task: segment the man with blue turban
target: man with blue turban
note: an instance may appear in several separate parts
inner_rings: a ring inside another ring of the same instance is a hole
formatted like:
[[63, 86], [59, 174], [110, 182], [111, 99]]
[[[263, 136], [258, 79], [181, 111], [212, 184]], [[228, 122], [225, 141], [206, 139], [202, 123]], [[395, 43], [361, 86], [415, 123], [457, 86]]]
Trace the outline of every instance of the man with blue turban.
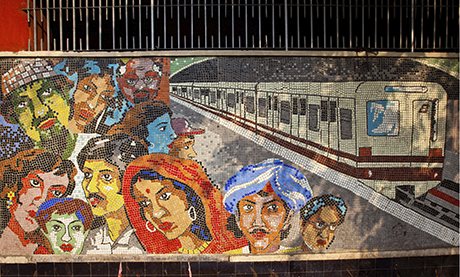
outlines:
[[228, 221], [227, 228], [233, 232], [237, 238], [244, 236], [248, 241], [249, 245], [231, 252], [230, 254], [247, 253], [263, 253], [288, 252], [289, 249], [284, 249], [280, 242], [288, 235], [292, 216], [302, 208], [312, 196], [312, 191], [305, 176], [299, 170], [276, 159], [270, 159], [258, 164], [245, 166], [227, 181], [225, 187], [224, 206], [232, 215]]

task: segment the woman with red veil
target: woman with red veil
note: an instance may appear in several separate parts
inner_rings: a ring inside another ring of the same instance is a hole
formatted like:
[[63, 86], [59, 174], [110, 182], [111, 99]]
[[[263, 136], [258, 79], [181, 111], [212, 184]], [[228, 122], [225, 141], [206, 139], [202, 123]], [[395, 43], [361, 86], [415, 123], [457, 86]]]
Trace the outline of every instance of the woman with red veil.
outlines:
[[148, 253], [181, 253], [188, 254], [211, 253], [222, 253], [226, 251], [244, 246], [247, 242], [241, 239], [236, 239], [231, 232], [227, 230], [225, 226], [229, 214], [223, 209], [221, 192], [210, 181], [200, 165], [195, 161], [181, 159], [164, 154], [152, 154], [140, 157], [131, 163], [126, 170], [123, 181], [123, 194], [129, 219], [140, 241]]

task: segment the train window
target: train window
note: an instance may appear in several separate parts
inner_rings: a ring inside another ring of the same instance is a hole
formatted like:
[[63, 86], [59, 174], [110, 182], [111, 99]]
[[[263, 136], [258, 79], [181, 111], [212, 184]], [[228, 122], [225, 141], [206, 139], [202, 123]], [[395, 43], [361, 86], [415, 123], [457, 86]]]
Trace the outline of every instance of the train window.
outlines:
[[193, 94], [194, 98], [195, 98], [199, 99], [200, 97], [200, 91], [198, 89], [194, 89], [193, 93], [194, 95]]
[[222, 90], [217, 90], [217, 99], [221, 99]]
[[271, 110], [272, 108], [272, 97], [270, 96], [268, 96], [268, 110]]
[[389, 100], [379, 100], [375, 101], [367, 101], [367, 132], [369, 136], [398, 136], [399, 132], [399, 113], [399, 101]]
[[216, 92], [212, 91], [210, 93], [210, 103], [216, 103]]
[[236, 105], [235, 100], [235, 94], [233, 93], [228, 93], [227, 96], [227, 106], [233, 108], [235, 108]]
[[328, 101], [321, 101], [321, 121], [328, 121], [328, 110], [327, 112], [328, 106]]
[[202, 89], [200, 90], [201, 96], [209, 96], [209, 94], [210, 90], [208, 89]]
[[336, 122], [336, 110], [337, 104], [336, 106], [336, 101], [332, 101], [330, 102], [329, 103], [329, 121], [332, 122]]
[[276, 96], [274, 96], [273, 110], [276, 111], [278, 110], [278, 97]]
[[254, 106], [254, 97], [252, 96], [247, 96], [245, 99], [245, 111], [249, 113], [253, 114], [255, 113]]
[[267, 100], [264, 98], [258, 98], [258, 116], [261, 117], [267, 117]]
[[290, 102], [288, 101], [281, 101], [280, 104], [280, 122], [286, 124], [290, 124], [291, 111]]
[[173, 92], [177, 92], [177, 87], [176, 86], [172, 86], [172, 90]]
[[236, 91], [236, 103], [240, 103], [240, 98], [239, 100], [240, 96], [240, 92], [238, 91]]
[[342, 140], [352, 139], [352, 110], [350, 109], [340, 109], [339, 116], [340, 114], [340, 136]]
[[292, 97], [292, 114], [297, 115], [298, 113], [298, 98], [294, 97], [293, 99]]
[[299, 99], [300, 105], [300, 115], [306, 115], [306, 99], [301, 99], [303, 98]]
[[310, 104], [309, 107], [309, 130], [314, 131], [319, 131], [319, 124], [318, 119], [319, 119], [318, 115], [320, 106], [315, 104]]

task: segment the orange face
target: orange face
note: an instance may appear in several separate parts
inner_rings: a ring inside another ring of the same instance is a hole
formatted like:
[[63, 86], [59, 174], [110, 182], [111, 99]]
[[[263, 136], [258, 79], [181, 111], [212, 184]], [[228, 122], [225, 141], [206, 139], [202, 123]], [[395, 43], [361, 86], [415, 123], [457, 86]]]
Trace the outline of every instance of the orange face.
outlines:
[[326, 206], [321, 208], [318, 212], [311, 216], [303, 225], [302, 235], [305, 244], [310, 250], [315, 251], [321, 251], [327, 249], [332, 242], [335, 236], [335, 231], [339, 224], [340, 220], [340, 216], [335, 206]]

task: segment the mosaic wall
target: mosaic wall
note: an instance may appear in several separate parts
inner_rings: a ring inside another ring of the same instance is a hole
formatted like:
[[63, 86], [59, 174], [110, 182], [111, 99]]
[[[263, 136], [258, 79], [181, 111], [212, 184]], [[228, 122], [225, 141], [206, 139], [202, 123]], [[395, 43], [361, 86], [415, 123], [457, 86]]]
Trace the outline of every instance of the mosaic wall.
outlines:
[[0, 112], [0, 247], [2, 256], [26, 256], [34, 254], [139, 254], [154, 253], [215, 254], [322, 253], [326, 252], [406, 250], [458, 246], [458, 62], [450, 60], [418, 60], [387, 58], [173, 58], [160, 57], [124, 59], [0, 59], [1, 87]]

